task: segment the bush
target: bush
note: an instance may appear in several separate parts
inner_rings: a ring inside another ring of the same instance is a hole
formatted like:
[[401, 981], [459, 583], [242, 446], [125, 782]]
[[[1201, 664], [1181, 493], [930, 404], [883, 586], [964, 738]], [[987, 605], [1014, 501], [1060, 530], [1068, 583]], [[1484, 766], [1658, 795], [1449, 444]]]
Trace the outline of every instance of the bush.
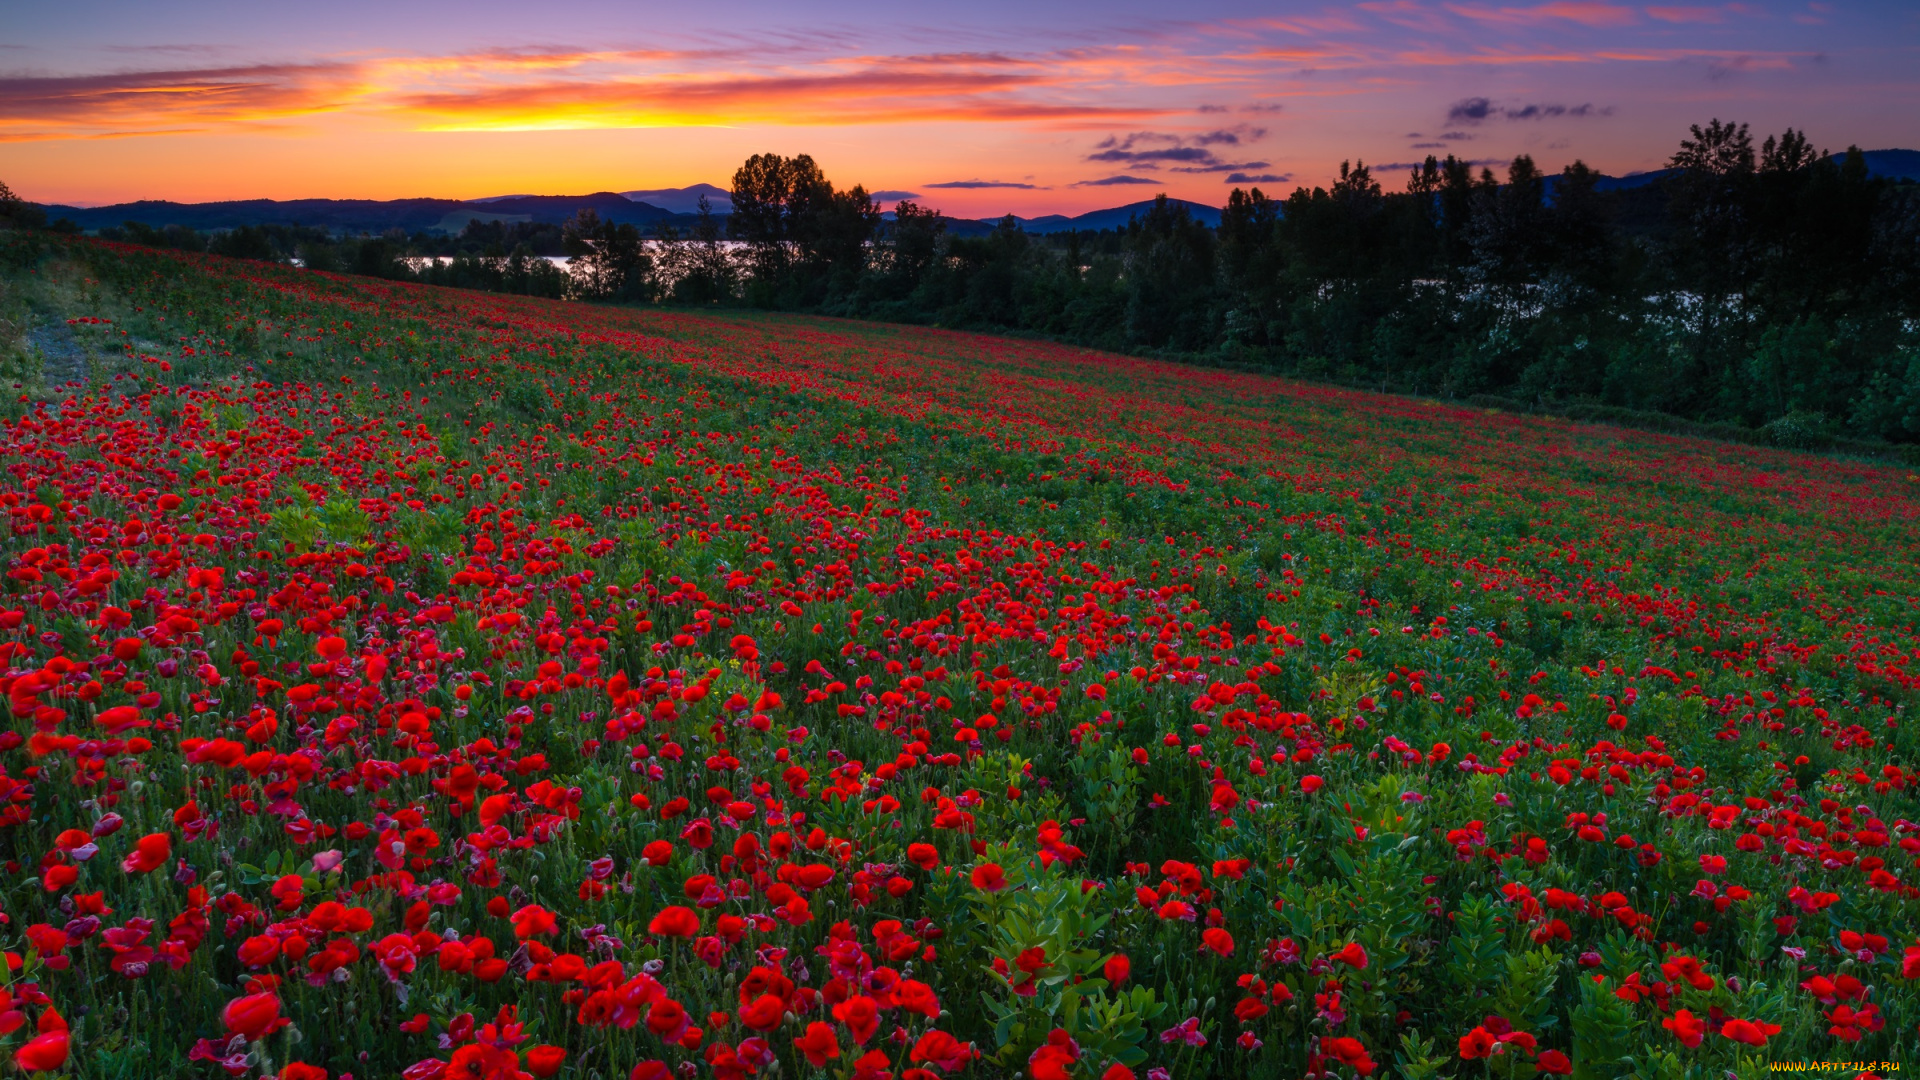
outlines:
[[1766, 424], [1762, 430], [1770, 444], [1787, 449], [1805, 450], [1822, 449], [1832, 446], [1834, 438], [1826, 419], [1822, 414], [1796, 410]]

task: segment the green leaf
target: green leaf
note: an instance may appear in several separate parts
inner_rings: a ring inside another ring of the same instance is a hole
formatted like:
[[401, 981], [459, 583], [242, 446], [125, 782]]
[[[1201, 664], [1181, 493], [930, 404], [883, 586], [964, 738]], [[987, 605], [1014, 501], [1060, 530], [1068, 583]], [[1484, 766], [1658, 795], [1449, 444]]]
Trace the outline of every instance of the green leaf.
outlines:
[[1357, 869], [1352, 859], [1343, 848], [1336, 847], [1331, 850], [1331, 858], [1344, 877], [1350, 878], [1355, 876]]

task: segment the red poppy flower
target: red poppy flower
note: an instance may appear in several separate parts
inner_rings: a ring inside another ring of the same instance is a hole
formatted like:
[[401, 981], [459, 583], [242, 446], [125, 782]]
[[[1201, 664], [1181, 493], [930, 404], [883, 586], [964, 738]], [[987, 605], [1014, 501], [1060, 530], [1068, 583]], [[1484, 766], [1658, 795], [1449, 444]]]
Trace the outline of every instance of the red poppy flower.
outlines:
[[687, 1027], [688, 1017], [686, 1012], [679, 1002], [669, 997], [654, 1002], [648, 1010], [645, 1023], [649, 1030], [667, 1041], [675, 1041]]
[[700, 931], [700, 920], [698, 914], [688, 907], [675, 905], [665, 908], [655, 915], [648, 925], [648, 932], [655, 935], [668, 937], [691, 938]]
[[535, 1076], [544, 1079], [554, 1076], [563, 1065], [566, 1057], [566, 1050], [561, 1047], [549, 1045], [536, 1045], [525, 1052], [526, 1070]]
[[1361, 1076], [1370, 1076], [1376, 1066], [1365, 1047], [1358, 1039], [1347, 1037], [1322, 1038], [1321, 1045], [1322, 1051], [1354, 1069]]
[[925, 1034], [915, 1043], [910, 1055], [912, 1062], [933, 1064], [946, 1072], [954, 1072], [964, 1067], [974, 1055], [971, 1043], [961, 1043], [948, 1033], [934, 1028]]
[[1689, 1010], [1680, 1009], [1671, 1017], [1663, 1020], [1661, 1024], [1686, 1046], [1692, 1048], [1700, 1045], [1707, 1030], [1707, 1024], [1694, 1016]]
[[526, 905], [515, 911], [511, 917], [516, 937], [523, 941], [529, 939], [554, 933], [557, 928], [557, 921], [554, 914], [537, 905]]
[[872, 1037], [879, 1025], [878, 1005], [874, 998], [860, 994], [832, 1007], [833, 1016], [847, 1026], [856, 1044], [863, 1045]]
[[222, 1010], [221, 1018], [229, 1033], [242, 1036], [249, 1042], [256, 1042], [291, 1022], [280, 1016], [281, 1002], [272, 991], [247, 995], [229, 1002]]
[[801, 1052], [812, 1066], [822, 1069], [830, 1059], [838, 1059], [841, 1053], [833, 1027], [823, 1022], [815, 1021], [809, 1024], [804, 1035], [793, 1040], [794, 1047]]
[[55, 1071], [65, 1064], [69, 1055], [69, 1036], [67, 1031], [60, 1030], [38, 1035], [15, 1050], [14, 1059], [16, 1065], [26, 1072]]
[[1720, 1033], [1728, 1039], [1757, 1047], [1766, 1045], [1769, 1037], [1782, 1031], [1781, 1026], [1742, 1019], [1730, 1019], [1722, 1025]]
[[772, 994], [761, 994], [740, 1008], [739, 1016], [743, 1025], [755, 1031], [770, 1031], [778, 1026], [786, 1013], [786, 1003], [779, 997]]
[[128, 873], [149, 873], [165, 865], [171, 856], [171, 840], [169, 835], [164, 833], [147, 834], [137, 841], [134, 850], [123, 860], [122, 867]]
[[1483, 1026], [1477, 1026], [1466, 1035], [1461, 1036], [1459, 1040], [1459, 1050], [1461, 1058], [1465, 1060], [1476, 1060], [1489, 1057], [1498, 1040]]

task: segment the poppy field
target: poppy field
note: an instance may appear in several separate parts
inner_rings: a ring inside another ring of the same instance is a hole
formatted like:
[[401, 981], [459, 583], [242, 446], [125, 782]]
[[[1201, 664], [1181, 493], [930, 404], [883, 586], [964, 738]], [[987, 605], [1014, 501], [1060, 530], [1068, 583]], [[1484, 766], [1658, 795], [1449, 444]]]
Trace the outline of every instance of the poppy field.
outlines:
[[801, 317], [603, 307], [463, 292], [76, 240], [0, 238], [0, 311], [38, 335], [0, 372], [1, 685], [0, 1046], [18, 1071], [49, 1076], [632, 1080], [1319, 1077], [1757, 1077], [1773, 1062], [1849, 1060], [1848, 1076], [1920, 1068], [1920, 781], [1910, 707], [1920, 684], [1920, 481], [1904, 469], [1524, 417], [1024, 341]]

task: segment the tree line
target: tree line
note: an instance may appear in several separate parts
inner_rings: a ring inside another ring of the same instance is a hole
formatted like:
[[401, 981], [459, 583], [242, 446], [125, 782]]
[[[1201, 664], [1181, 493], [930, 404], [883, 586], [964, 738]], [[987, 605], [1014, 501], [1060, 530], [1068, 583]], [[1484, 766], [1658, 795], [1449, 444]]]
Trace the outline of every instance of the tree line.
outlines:
[[[810, 156], [754, 155], [733, 175], [731, 214], [702, 209], [691, 229], [648, 235], [585, 212], [562, 227], [473, 222], [458, 236], [321, 238], [270, 229], [200, 239], [201, 249], [263, 258], [300, 252], [307, 265], [466, 287], [621, 303], [751, 306], [1041, 336], [1086, 346], [1247, 368], [1371, 388], [1618, 419], [1668, 417], [1799, 446], [1844, 439], [1920, 443], [1920, 185], [1871, 177], [1859, 149], [1825, 154], [1792, 128], [1757, 143], [1748, 126], [1715, 120], [1682, 138], [1664, 174], [1647, 184], [1613, 185], [1580, 161], [1550, 176], [1523, 154], [1498, 174], [1453, 157], [1429, 157], [1393, 185], [1361, 162], [1341, 163], [1336, 181], [1274, 198], [1258, 188], [1233, 190], [1214, 228], [1163, 196], [1123, 229], [1031, 236], [1009, 216], [986, 235], [963, 235], [938, 211], [907, 200], [885, 216], [863, 187], [836, 188]], [[191, 246], [183, 237], [127, 235], [126, 239]], [[540, 256], [565, 253], [567, 272]]]
[[1342, 163], [1335, 182], [1274, 198], [1257, 189], [1232, 191], [1215, 229], [1163, 196], [1122, 230], [1032, 236], [1008, 218], [986, 236], [958, 236], [938, 212], [908, 201], [884, 219], [863, 188], [835, 189], [810, 157], [754, 156], [733, 177], [732, 251], [717, 247], [717, 223], [703, 237], [667, 238], [625, 297], [702, 304], [730, 302], [855, 317], [1040, 335], [1082, 345], [1244, 367], [1373, 388], [1620, 419], [1679, 417], [1731, 436], [1759, 432], [1778, 444], [1813, 446], [1838, 440], [1920, 442], [1920, 185], [1873, 178], [1859, 149], [1824, 154], [1793, 128], [1757, 143], [1748, 125], [1715, 121], [1691, 128], [1655, 181], [1614, 185], [1580, 161], [1550, 176], [1522, 154], [1499, 175], [1455, 158], [1428, 158], [1392, 190], [1362, 162]]
[[1920, 442], [1920, 185], [1873, 179], [1858, 148], [1827, 155], [1794, 129], [1756, 144], [1748, 125], [1715, 121], [1691, 128], [1659, 180], [1635, 186], [1610, 185], [1581, 161], [1549, 176], [1524, 154], [1499, 175], [1454, 158], [1429, 158], [1392, 190], [1363, 163], [1341, 163], [1337, 181], [1274, 198], [1257, 189], [1232, 191], [1217, 228], [1206, 227], [1164, 196], [1120, 231], [1030, 237], [1009, 219], [985, 237], [952, 236], [940, 215], [908, 201], [886, 222], [860, 206], [861, 188], [823, 198], [827, 187], [805, 157], [787, 166], [807, 189], [757, 157], [735, 176], [735, 200], [757, 210], [729, 221], [730, 236], [746, 244], [737, 301], [851, 316], [1037, 334], [1084, 345], [1237, 365], [1385, 390], [1457, 398], [1491, 396], [1522, 408], [1580, 409], [1604, 419], [1651, 413], [1769, 434], [1774, 442], [1812, 446], [1836, 439]]

